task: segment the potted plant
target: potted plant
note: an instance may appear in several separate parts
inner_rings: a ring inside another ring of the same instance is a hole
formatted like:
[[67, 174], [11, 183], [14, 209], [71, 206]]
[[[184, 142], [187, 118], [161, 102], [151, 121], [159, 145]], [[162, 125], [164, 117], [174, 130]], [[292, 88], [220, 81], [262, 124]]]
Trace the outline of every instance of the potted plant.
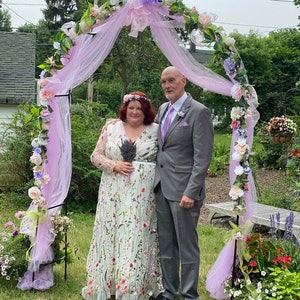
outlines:
[[288, 143], [290, 142], [293, 136], [293, 135], [296, 131], [297, 127], [296, 123], [292, 120], [283, 115], [283, 116], [271, 118], [267, 126], [267, 131], [271, 136], [273, 142], [277, 144]]

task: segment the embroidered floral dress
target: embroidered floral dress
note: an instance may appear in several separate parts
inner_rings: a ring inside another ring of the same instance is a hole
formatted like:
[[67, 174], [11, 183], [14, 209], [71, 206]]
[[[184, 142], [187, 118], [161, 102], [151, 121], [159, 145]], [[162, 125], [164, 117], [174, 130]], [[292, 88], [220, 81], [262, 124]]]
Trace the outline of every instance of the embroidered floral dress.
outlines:
[[110, 299], [113, 294], [118, 299], [148, 300], [151, 295], [157, 296], [161, 289], [161, 278], [158, 260], [158, 243], [157, 239], [153, 187], [157, 146], [157, 124], [148, 125], [136, 141], [136, 156], [133, 164], [134, 170], [130, 177], [130, 184], [126, 183], [125, 176], [121, 174], [112, 172], [116, 161], [122, 159], [119, 147], [124, 139], [127, 139], [122, 121], [119, 121], [113, 125], [109, 125], [106, 132], [101, 135], [91, 158], [94, 165], [103, 171], [99, 189], [98, 202], [91, 245], [87, 260], [87, 285], [82, 289], [82, 294], [85, 299], [94, 299], [101, 300]]

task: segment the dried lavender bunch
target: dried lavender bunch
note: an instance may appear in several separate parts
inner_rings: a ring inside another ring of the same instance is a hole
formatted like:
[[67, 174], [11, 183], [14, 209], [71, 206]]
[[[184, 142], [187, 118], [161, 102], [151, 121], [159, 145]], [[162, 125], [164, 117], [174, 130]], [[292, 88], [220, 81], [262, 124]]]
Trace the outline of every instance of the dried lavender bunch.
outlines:
[[136, 147], [135, 142], [133, 142], [129, 140], [124, 140], [121, 145], [122, 146], [119, 146], [121, 153], [122, 156], [124, 161], [126, 162], [130, 162], [131, 163], [134, 159], [136, 155]]

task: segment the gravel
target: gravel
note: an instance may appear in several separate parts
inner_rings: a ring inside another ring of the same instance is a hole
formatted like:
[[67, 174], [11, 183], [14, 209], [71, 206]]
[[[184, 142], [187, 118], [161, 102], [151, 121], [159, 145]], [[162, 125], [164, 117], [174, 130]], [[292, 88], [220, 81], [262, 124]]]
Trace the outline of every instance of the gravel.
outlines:
[[[203, 207], [202, 206], [199, 222], [201, 224], [208, 224], [208, 219], [207, 221], [209, 211], [205, 206], [205, 204], [212, 203], [226, 202], [231, 200], [228, 195], [230, 188], [229, 177], [228, 170], [225, 174], [214, 177], [206, 177], [206, 198]], [[257, 191], [261, 191], [264, 187], [268, 186], [271, 187], [275, 187], [280, 180], [282, 175], [276, 170], [258, 169], [255, 173], [254, 179], [256, 183], [256, 187]]]

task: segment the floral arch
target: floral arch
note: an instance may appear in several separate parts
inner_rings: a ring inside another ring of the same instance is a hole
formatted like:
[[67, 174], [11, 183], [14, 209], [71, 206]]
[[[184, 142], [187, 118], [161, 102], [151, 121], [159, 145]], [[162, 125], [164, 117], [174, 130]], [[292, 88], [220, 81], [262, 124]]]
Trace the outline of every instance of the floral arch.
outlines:
[[[55, 238], [49, 214], [49, 207], [52, 213], [59, 211], [67, 195], [71, 179], [71, 140], [69, 106], [70, 91], [90, 77], [102, 63], [111, 50], [122, 26], [131, 26], [130, 36], [135, 37], [149, 25], [154, 40], [172, 65], [176, 66], [188, 80], [208, 91], [232, 97], [237, 105], [231, 111], [232, 120], [231, 127], [233, 131], [232, 139], [230, 169], [230, 196], [234, 202], [235, 209], [240, 218], [240, 225], [246, 225], [252, 215], [252, 203], [256, 201], [256, 193], [249, 163], [249, 159], [252, 143], [254, 126], [259, 118], [256, 108], [258, 104], [255, 90], [248, 82], [245, 70], [238, 53], [234, 47], [234, 40], [223, 33], [222, 29], [213, 25], [214, 15], [198, 12], [195, 8], [189, 9], [179, 0], [111, 0], [99, 7], [90, 5], [79, 23], [71, 22], [63, 26], [61, 31], [56, 35], [54, 45], [55, 53], [40, 66], [43, 70], [40, 81], [40, 108], [38, 117], [41, 127], [39, 135], [32, 141], [33, 153], [31, 160], [35, 165], [33, 171], [36, 185], [28, 190], [32, 202], [21, 224], [21, 231], [29, 235], [32, 244], [28, 269], [17, 286], [21, 289], [47, 289], [53, 285], [52, 268], [39, 268], [44, 264], [54, 261], [51, 245]], [[207, 280], [207, 288], [215, 299], [224, 297], [222, 284], [231, 272], [235, 246], [234, 239], [231, 239], [221, 253]], [[214, 46], [214, 59], [223, 62], [229, 80], [213, 72], [197, 62], [186, 48], [176, 29], [199, 46]]]

